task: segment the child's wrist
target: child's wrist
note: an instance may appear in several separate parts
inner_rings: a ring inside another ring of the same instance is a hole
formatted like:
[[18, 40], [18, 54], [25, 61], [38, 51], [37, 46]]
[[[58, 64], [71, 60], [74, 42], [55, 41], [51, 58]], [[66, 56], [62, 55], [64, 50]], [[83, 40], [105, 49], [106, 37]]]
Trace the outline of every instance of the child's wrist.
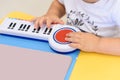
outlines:
[[101, 50], [101, 45], [103, 38], [102, 37], [98, 37], [98, 39], [94, 49], [94, 52], [100, 52]]

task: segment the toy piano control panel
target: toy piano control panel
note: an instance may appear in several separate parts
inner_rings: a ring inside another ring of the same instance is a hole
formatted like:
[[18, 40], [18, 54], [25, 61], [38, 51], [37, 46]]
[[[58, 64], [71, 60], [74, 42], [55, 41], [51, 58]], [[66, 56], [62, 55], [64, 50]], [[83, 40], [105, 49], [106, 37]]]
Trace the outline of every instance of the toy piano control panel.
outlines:
[[70, 52], [76, 50], [76, 49], [69, 46], [69, 44], [70, 42], [65, 41], [65, 35], [70, 32], [74, 32], [79, 31], [79, 29], [75, 27], [67, 25], [63, 25], [57, 24], [58, 25], [53, 25], [49, 28], [48, 29], [45, 25], [41, 27], [40, 27], [37, 29], [34, 28], [34, 23], [24, 20], [13, 18], [7, 18], [1, 23], [0, 28], [0, 33], [2, 34], [6, 34], [11, 35], [24, 37], [37, 39], [42, 40], [48, 41], [51, 48], [56, 51], [61, 52]]

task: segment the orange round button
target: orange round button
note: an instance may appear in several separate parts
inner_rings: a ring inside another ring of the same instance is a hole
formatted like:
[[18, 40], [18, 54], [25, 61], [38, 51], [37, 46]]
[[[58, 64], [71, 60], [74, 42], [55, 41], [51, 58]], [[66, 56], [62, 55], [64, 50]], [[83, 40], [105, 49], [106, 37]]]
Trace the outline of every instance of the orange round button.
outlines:
[[56, 32], [54, 35], [55, 42], [56, 41], [59, 43], [70, 43], [66, 41], [65, 38], [67, 33], [75, 31], [73, 29], [69, 28], [62, 28], [64, 29], [60, 29], [57, 31]]

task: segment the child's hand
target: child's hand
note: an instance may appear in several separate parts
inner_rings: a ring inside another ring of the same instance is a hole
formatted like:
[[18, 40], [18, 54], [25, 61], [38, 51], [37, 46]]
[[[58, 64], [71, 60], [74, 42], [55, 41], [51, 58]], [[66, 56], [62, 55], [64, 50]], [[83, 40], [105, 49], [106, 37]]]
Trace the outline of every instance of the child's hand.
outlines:
[[72, 32], [70, 33], [69, 33], [65, 36], [67, 36], [65, 39], [70, 42], [73, 42], [69, 45], [72, 47], [77, 48], [84, 51], [91, 52], [95, 52], [96, 49], [99, 44], [100, 40], [100, 37], [96, 36], [95, 35], [90, 33], [76, 32]]
[[47, 27], [50, 27], [52, 23], [53, 24], [64, 24], [64, 23], [61, 19], [56, 16], [46, 15], [39, 17], [33, 19], [32, 21], [34, 22], [35, 26], [33, 27], [37, 28], [40, 27], [44, 24], [46, 24]]

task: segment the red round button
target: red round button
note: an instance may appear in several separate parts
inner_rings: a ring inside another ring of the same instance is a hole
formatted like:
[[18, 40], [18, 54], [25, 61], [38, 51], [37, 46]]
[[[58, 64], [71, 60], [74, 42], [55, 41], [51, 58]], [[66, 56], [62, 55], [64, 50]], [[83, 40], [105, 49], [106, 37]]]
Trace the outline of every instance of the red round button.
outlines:
[[54, 37], [56, 41], [62, 43], [66, 43], [67, 41], [65, 39], [67, 33], [72, 32], [74, 31], [71, 29], [62, 29], [58, 30], [55, 34]]

